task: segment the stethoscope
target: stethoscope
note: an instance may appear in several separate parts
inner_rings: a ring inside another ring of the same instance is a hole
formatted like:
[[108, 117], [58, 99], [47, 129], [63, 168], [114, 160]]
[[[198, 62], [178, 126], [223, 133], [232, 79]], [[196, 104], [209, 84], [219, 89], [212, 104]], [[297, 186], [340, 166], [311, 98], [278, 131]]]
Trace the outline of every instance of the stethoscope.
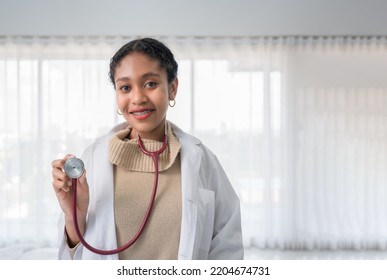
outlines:
[[165, 134], [162, 146], [159, 150], [151, 152], [146, 150], [143, 144], [141, 137], [138, 134], [138, 144], [141, 151], [146, 155], [150, 156], [153, 160], [155, 172], [153, 189], [151, 197], [146, 213], [142, 222], [137, 232], [133, 238], [126, 244], [116, 249], [108, 250], [104, 250], [98, 249], [93, 247], [84, 240], [78, 226], [77, 217], [76, 205], [77, 195], [77, 179], [83, 175], [84, 169], [84, 164], [82, 160], [78, 158], [74, 157], [69, 159], [65, 162], [64, 168], [65, 172], [69, 178], [71, 178], [73, 193], [72, 199], [73, 199], [72, 211], [74, 223], [75, 230], [78, 237], [81, 243], [89, 250], [97, 254], [103, 255], [107, 255], [116, 254], [121, 252], [127, 249], [135, 243], [142, 233], [150, 215], [154, 202], [157, 190], [159, 173], [158, 170], [158, 164], [159, 156], [163, 153], [167, 146], [167, 137]]

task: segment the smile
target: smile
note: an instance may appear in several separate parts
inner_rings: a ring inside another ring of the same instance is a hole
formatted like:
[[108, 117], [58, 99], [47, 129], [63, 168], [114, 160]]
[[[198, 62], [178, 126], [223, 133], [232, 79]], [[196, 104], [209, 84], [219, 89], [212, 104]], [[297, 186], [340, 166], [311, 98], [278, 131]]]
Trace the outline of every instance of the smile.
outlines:
[[153, 111], [155, 111], [150, 109], [148, 110], [141, 111], [135, 112], [134, 112], [129, 113], [137, 116], [140, 116], [145, 115]]
[[130, 113], [135, 119], [140, 120], [144, 120], [151, 116], [152, 114], [155, 110], [153, 109], [148, 109], [146, 110], [131, 112]]

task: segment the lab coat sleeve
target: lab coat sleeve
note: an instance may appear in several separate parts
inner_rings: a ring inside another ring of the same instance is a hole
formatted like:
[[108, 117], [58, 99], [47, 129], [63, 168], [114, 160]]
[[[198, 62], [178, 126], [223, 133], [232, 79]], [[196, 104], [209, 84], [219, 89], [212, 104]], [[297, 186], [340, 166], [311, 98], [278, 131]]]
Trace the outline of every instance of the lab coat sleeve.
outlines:
[[210, 163], [211, 166], [206, 166], [210, 171], [207, 185], [215, 191], [215, 207], [214, 228], [208, 259], [231, 259], [235, 260], [244, 258], [244, 252], [243, 248], [241, 224], [240, 202], [229, 180], [216, 156], [210, 153], [209, 157], [211, 158]]
[[82, 253], [82, 249], [83, 245], [82, 244], [78, 244], [75, 249], [70, 249], [67, 243], [67, 240], [65, 230], [64, 214], [62, 213], [60, 216], [58, 223], [58, 229], [59, 237], [58, 235], [59, 244], [58, 259], [60, 260], [64, 260], [81, 259]]

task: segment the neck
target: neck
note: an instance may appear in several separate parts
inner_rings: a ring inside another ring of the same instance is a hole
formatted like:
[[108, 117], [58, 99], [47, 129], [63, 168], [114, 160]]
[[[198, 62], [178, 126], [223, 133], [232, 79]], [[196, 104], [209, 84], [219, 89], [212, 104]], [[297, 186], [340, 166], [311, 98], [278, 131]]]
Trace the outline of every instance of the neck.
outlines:
[[136, 139], [138, 134], [142, 139], [154, 140], [157, 141], [162, 142], [166, 133], [165, 130], [165, 121], [164, 124], [160, 126], [155, 128], [154, 130], [147, 132], [145, 132], [139, 131], [133, 128], [130, 134], [130, 139]]

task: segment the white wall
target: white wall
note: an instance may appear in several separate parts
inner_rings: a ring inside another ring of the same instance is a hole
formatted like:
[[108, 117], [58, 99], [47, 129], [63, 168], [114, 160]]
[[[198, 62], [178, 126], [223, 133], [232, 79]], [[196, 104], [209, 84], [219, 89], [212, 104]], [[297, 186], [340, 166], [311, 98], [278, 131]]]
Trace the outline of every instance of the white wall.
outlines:
[[246, 36], [273, 35], [387, 35], [387, 1], [381, 0], [226, 0], [83, 0], [0, 0], [0, 35], [157, 35], [175, 36], [182, 35]]

